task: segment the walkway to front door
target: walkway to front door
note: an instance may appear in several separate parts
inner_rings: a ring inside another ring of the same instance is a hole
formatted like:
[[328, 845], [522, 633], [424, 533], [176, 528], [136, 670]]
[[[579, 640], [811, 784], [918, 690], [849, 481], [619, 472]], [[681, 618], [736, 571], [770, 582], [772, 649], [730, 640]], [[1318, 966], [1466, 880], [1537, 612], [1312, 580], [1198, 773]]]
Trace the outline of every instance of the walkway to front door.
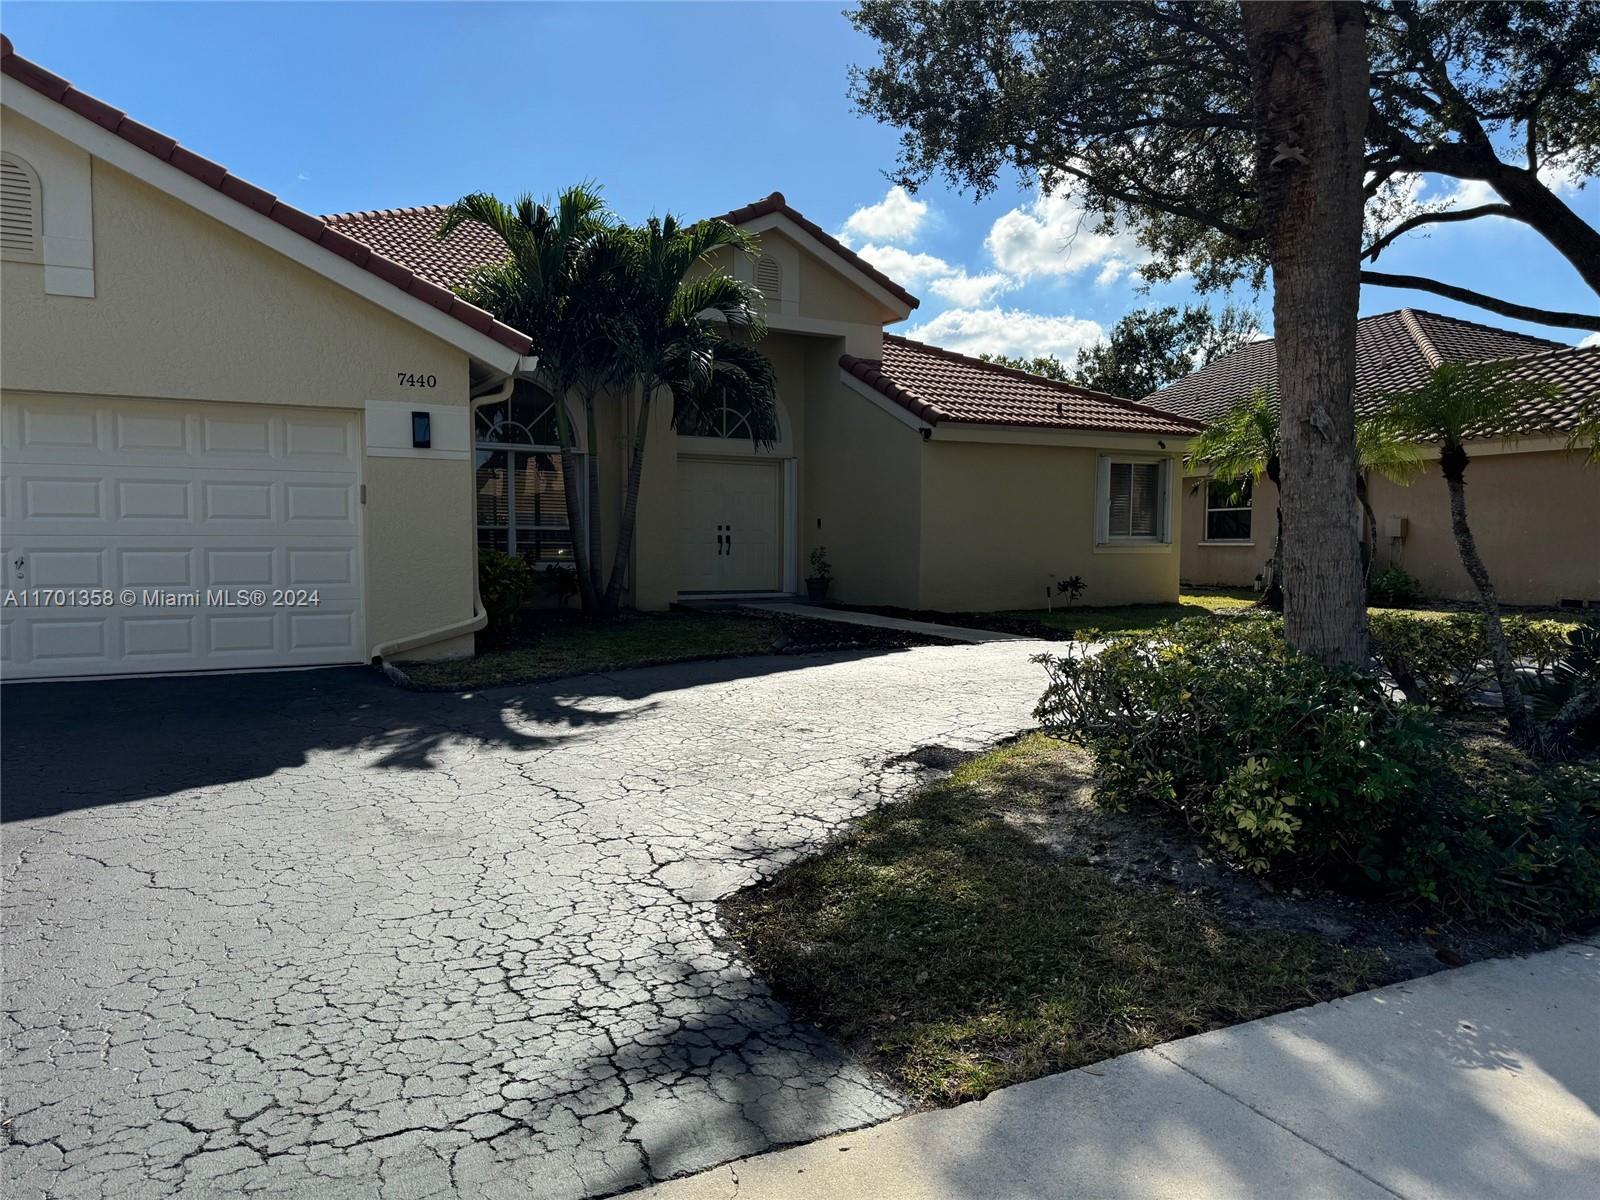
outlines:
[[679, 592], [774, 592], [782, 585], [782, 462], [770, 460], [686, 458], [679, 458]]

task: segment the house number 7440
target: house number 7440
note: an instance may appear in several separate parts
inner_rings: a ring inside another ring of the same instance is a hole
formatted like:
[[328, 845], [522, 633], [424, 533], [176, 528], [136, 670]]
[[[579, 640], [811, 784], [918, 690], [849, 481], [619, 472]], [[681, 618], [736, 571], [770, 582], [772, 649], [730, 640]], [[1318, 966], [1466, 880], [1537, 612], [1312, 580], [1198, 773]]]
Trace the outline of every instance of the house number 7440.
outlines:
[[437, 388], [437, 377], [432, 374], [422, 374], [402, 372], [397, 372], [397, 378], [400, 386], [423, 388]]

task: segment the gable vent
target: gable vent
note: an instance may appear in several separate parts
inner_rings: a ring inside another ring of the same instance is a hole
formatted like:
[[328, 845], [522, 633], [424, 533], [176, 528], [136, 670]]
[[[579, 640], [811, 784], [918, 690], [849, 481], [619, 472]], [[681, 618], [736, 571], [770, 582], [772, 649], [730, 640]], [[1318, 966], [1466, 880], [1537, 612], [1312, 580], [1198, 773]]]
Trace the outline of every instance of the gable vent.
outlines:
[[37, 176], [27, 164], [9, 155], [0, 155], [0, 257], [15, 261], [42, 262], [41, 249], [40, 189]]
[[769, 300], [782, 300], [782, 267], [771, 257], [762, 255], [756, 263], [754, 274], [754, 280], [756, 285]]

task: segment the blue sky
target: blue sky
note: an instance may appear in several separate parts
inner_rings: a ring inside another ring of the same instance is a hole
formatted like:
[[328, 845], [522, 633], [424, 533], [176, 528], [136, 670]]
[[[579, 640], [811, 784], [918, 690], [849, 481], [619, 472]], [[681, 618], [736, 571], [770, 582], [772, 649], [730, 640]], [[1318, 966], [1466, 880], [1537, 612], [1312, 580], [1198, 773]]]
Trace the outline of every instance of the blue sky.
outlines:
[[[883, 172], [894, 162], [897, 134], [855, 113], [847, 97], [846, 68], [872, 60], [872, 44], [856, 33], [832, 3], [623, 4], [5, 4], [3, 26], [20, 53], [304, 209], [322, 212], [447, 202], [468, 191], [547, 193], [573, 181], [595, 180], [626, 219], [668, 209], [691, 217], [725, 211], [775, 190], [923, 297], [923, 305], [900, 330], [956, 349], [1071, 355], [1132, 307], [1193, 299], [1181, 281], [1138, 293], [1136, 245], [1081, 232], [1070, 201], [1040, 198], [1020, 179], [980, 202], [932, 183], [914, 198], [892, 192]], [[1571, 267], [1530, 231], [1510, 221], [1484, 220], [1401, 242], [1383, 256], [1386, 271], [1431, 275], [1493, 294], [1555, 308], [1592, 311], [1596, 304]], [[1579, 333], [1519, 324], [1426, 294], [1367, 288], [1364, 314], [1410, 305], [1576, 342]], [[1600, 218], [1600, 184], [1568, 197], [1591, 221]], [[1423, 197], [1448, 190], [1433, 180]], [[1269, 298], [1254, 303], [1270, 319]]]

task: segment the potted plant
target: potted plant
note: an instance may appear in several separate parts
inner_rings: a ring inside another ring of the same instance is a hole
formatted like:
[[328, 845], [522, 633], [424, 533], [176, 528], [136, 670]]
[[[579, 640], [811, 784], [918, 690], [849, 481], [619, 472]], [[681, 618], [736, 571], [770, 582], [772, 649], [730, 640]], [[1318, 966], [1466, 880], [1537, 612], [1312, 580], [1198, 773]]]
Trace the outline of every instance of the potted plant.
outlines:
[[809, 559], [813, 574], [805, 580], [809, 599], [813, 602], [820, 603], [826, 600], [831, 582], [831, 564], [828, 559], [825, 546], [818, 546], [810, 552]]

